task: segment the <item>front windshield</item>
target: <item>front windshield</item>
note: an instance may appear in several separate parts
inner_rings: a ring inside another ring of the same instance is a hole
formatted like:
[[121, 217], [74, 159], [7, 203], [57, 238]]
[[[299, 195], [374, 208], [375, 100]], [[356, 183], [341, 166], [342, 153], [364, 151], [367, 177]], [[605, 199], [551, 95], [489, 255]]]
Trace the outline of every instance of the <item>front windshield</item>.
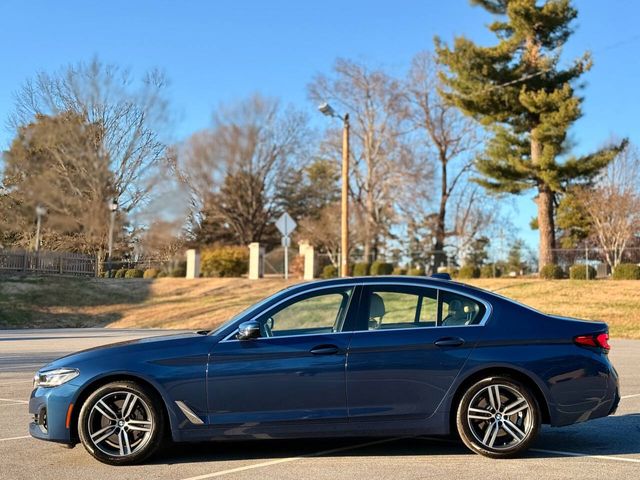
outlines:
[[219, 326], [210, 332], [209, 335], [215, 335], [222, 331], [242, 317], [248, 315], [252, 312], [257, 310], [270, 301], [290, 289], [292, 287], [287, 287], [271, 295], [248, 307], [237, 314], [230, 319]]

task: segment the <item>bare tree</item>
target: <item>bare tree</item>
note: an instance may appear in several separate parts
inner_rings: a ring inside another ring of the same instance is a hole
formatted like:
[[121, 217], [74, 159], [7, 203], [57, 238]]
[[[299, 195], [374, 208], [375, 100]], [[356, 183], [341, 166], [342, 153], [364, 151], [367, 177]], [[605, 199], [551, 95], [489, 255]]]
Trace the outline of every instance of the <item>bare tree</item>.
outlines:
[[95, 59], [89, 63], [71, 65], [53, 74], [41, 72], [24, 84], [15, 96], [15, 110], [9, 118], [9, 127], [16, 129], [31, 122], [38, 115], [56, 115], [66, 112], [72, 112], [81, 116], [88, 125], [97, 126], [99, 133], [100, 159], [106, 161], [113, 176], [110, 187], [124, 212], [132, 211], [148, 197], [153, 185], [155, 168], [164, 157], [166, 146], [161, 139], [161, 130], [167, 125], [168, 117], [167, 102], [162, 94], [167, 81], [162, 73], [156, 70], [148, 71], [137, 86], [134, 76], [127, 70]]
[[611, 270], [620, 263], [627, 244], [640, 233], [640, 153], [634, 145], [628, 144], [614, 159], [601, 174], [597, 179], [593, 188], [583, 188], [578, 190], [577, 194], [579, 201], [583, 204], [591, 222], [595, 238], [605, 254], [605, 259]]
[[[409, 124], [418, 135], [426, 151], [422, 157], [427, 163], [427, 169], [434, 162], [438, 165], [439, 187], [439, 197], [436, 213], [428, 215], [426, 222], [431, 224], [435, 266], [442, 265], [446, 260], [444, 252], [447, 237], [462, 234], [463, 241], [470, 241], [469, 231], [473, 231], [480, 227], [477, 222], [486, 220], [474, 206], [481, 194], [477, 187], [469, 184], [469, 175], [473, 166], [474, 153], [481, 142], [477, 132], [478, 130], [472, 119], [466, 117], [454, 106], [444, 100], [438, 93], [442, 86], [438, 75], [437, 64], [430, 52], [421, 52], [414, 57], [404, 88], [404, 99], [406, 103]], [[453, 224], [448, 217], [447, 210], [451, 199], [457, 191], [461, 191], [456, 200], [456, 218]], [[474, 227], [459, 222], [462, 219], [467, 219], [474, 212]], [[416, 213], [411, 212], [415, 222]]]
[[[361, 63], [343, 59], [337, 59], [331, 76], [317, 75], [308, 87], [310, 99], [317, 103], [328, 101], [339, 111], [349, 113], [351, 124], [351, 160], [352, 164], [350, 189], [356, 209], [360, 211], [363, 223], [363, 243], [365, 259], [370, 261], [376, 255], [384, 237], [389, 235], [389, 227], [398, 203], [403, 199], [403, 191], [411, 190], [411, 185], [420, 183], [421, 179], [430, 173], [416, 168], [412, 153], [404, 142], [403, 122], [404, 118], [403, 99], [400, 83], [380, 69], [372, 69]], [[334, 158], [339, 158], [340, 147], [339, 130], [329, 130], [325, 147], [333, 152]]]
[[256, 95], [246, 101], [229, 106], [223, 106], [215, 113], [212, 128], [193, 135], [175, 158], [174, 169], [189, 192], [195, 228], [201, 231], [208, 226], [214, 233], [213, 241], [218, 233], [226, 236], [226, 240], [244, 244], [262, 239], [273, 217], [275, 206], [275, 190], [279, 175], [294, 165], [304, 148], [307, 131], [305, 115], [290, 108], [282, 108], [278, 101]]

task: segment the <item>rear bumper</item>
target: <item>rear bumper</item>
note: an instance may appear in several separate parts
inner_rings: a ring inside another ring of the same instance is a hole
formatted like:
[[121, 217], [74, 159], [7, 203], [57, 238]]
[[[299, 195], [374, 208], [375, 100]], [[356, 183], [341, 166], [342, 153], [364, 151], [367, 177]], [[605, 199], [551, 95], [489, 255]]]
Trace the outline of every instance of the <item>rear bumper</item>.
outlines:
[[[575, 383], [571, 386], [565, 385], [563, 395], [557, 395], [556, 399], [562, 396], [564, 401], [557, 401], [555, 419], [552, 419], [552, 426], [563, 426], [603, 417], [614, 414], [620, 402], [619, 380], [617, 372], [606, 357], [600, 357], [596, 364], [592, 363], [587, 369], [582, 369], [583, 372], [590, 372], [572, 380], [567, 384]], [[555, 388], [556, 394], [562, 390]]]

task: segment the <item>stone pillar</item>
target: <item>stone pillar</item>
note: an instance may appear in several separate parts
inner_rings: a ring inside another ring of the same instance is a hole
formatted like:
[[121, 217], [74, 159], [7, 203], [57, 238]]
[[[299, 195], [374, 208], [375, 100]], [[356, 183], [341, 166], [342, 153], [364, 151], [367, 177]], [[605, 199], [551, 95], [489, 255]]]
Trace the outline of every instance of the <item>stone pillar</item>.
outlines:
[[301, 241], [299, 244], [299, 255], [304, 256], [304, 269], [303, 280], [313, 280], [315, 277], [315, 256], [314, 247], [306, 241]]
[[186, 278], [191, 279], [200, 278], [200, 254], [197, 250], [193, 249], [189, 249], [186, 253], [187, 262], [186, 273]]
[[258, 242], [254, 242], [249, 245], [250, 254], [249, 261], [249, 279], [254, 280], [264, 277], [264, 254], [265, 250]]

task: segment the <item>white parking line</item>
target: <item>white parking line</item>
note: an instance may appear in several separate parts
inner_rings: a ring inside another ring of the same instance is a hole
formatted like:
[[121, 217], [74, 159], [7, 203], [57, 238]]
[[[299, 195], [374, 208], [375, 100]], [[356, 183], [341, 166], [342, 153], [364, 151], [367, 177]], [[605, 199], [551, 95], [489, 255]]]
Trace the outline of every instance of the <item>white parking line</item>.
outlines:
[[28, 436], [23, 436], [4, 438], [0, 438], [0, 442], [15, 440], [25, 439], [32, 438], [31, 436], [27, 435]]
[[406, 437], [396, 437], [394, 438], [380, 440], [343, 447], [317, 452], [296, 457], [288, 457], [250, 465], [234, 468], [197, 476], [193, 477], [189, 477], [181, 480], [202, 480], [254, 469], [267, 467], [279, 464], [297, 461], [307, 458], [322, 456], [344, 451], [352, 450], [399, 440]]
[[25, 380], [8, 382], [2, 382], [0, 383], [0, 387], [6, 386], [9, 385], [23, 384], [28, 383], [33, 383], [33, 379], [29, 380]]
[[585, 453], [575, 452], [559, 451], [543, 449], [530, 449], [530, 451], [543, 453], [547, 453], [555, 455], [570, 456], [577, 457], [594, 458], [596, 459], [635, 463], [640, 463], [640, 459], [620, 457], [611, 455], [596, 455]]
[[[17, 403], [24, 404], [28, 404], [29, 402], [25, 400], [16, 399], [0, 398], [0, 401]], [[1, 402], [0, 405], [2, 405]]]
[[633, 394], [621, 396], [621, 399], [625, 399], [629, 398], [638, 397], [640, 396], [640, 393], [636, 394]]

